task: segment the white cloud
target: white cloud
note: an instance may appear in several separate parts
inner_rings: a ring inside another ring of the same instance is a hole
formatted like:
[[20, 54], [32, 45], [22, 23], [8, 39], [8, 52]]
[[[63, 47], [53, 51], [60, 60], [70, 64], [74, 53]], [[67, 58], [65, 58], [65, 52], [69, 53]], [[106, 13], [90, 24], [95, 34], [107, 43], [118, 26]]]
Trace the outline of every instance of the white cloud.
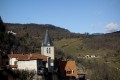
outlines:
[[120, 26], [118, 24], [114, 23], [110, 23], [105, 26], [105, 31], [108, 32], [112, 32], [120, 30]]

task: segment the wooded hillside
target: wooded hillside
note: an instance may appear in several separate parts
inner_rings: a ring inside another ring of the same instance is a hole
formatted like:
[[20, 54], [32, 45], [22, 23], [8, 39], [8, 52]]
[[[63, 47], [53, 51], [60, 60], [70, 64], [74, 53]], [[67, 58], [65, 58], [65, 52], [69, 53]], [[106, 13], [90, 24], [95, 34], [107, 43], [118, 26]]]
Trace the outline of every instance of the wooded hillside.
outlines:
[[14, 24], [6, 23], [5, 25], [6, 27], [6, 31], [11, 31], [11, 30], [16, 33], [17, 33], [16, 37], [18, 37], [16, 42], [17, 44], [18, 45], [14, 47], [19, 47], [15, 49], [12, 49], [19, 52], [27, 53], [32, 52], [39, 52], [40, 50], [42, 40], [43, 41], [45, 33], [46, 30], [48, 29], [52, 39], [56, 47], [62, 50], [64, 50], [63, 52], [70, 54], [77, 54], [77, 57], [80, 54], [92, 54], [90, 53], [97, 54], [107, 54], [111, 55], [114, 51], [114, 53], [119, 52], [120, 48], [119, 46], [120, 44], [120, 31], [116, 32], [104, 34], [91, 34], [87, 33], [83, 34], [77, 33], [73, 33], [66, 29], [54, 26], [55, 25], [47, 24]]
[[[41, 44], [44, 38], [45, 33], [46, 29], [48, 29], [52, 39], [55, 46], [55, 57], [57, 58], [61, 58], [74, 59], [76, 62], [79, 68], [81, 68], [86, 71], [88, 72], [87, 77], [92, 80], [120, 80], [120, 77], [118, 77], [120, 66], [120, 31], [115, 32], [111, 33], [101, 34], [88, 34], [90, 33], [81, 34], [73, 33], [66, 29], [65, 29], [48, 24], [42, 25], [44, 24], [7, 24], [9, 23], [3, 24], [1, 21], [0, 26], [0, 47], [2, 56], [4, 57], [5, 53], [7, 54], [12, 52], [15, 53], [24, 53], [41, 52]], [[100, 56], [99, 58], [87, 59], [83, 57], [86, 55], [95, 55]], [[12, 31], [16, 33], [16, 35], [12, 34], [13, 33], [8, 33], [8, 31]], [[78, 58], [81, 57], [83, 58]]]
[[11, 24], [13, 23], [9, 24], [11, 23], [7, 23], [5, 24], [7, 28], [7, 30], [11, 30], [17, 33], [17, 36], [23, 36], [27, 34], [29, 34], [29, 35], [34, 37], [38, 37], [42, 39], [43, 39], [44, 35], [45, 35], [45, 31], [48, 30], [49, 30], [50, 35], [51, 35], [53, 40], [56, 39], [68, 38], [79, 37], [80, 34], [70, 32], [69, 30], [62, 28], [49, 24], [31, 24], [33, 23], [29, 24]]

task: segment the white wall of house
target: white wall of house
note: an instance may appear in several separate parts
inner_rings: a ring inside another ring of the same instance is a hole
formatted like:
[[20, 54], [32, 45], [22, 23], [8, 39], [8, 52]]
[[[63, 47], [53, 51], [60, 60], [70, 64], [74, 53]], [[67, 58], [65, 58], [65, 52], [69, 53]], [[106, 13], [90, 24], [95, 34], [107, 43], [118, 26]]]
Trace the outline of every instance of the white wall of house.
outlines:
[[10, 58], [9, 61], [9, 65], [15, 65], [15, 63], [17, 60], [17, 58]]
[[29, 60], [27, 61], [18, 61], [17, 66], [18, 64], [18, 69], [31, 70], [35, 70], [37, 73], [37, 60]]

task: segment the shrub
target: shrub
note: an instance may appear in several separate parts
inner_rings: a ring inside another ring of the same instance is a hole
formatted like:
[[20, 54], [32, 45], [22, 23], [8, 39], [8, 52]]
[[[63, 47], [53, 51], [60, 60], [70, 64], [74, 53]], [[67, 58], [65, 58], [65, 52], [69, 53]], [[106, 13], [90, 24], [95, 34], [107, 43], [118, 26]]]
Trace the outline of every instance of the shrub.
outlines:
[[18, 79], [23, 80], [33, 80], [35, 73], [35, 71], [22, 70], [13, 70], [16, 75]]

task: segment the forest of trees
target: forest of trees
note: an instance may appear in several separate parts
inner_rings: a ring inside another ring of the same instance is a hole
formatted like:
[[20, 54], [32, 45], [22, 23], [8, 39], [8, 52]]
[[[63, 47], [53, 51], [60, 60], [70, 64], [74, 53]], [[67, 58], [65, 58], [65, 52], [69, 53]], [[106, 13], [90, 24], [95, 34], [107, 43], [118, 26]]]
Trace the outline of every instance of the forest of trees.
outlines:
[[66, 29], [62, 28], [49, 24], [31, 24], [33, 23], [29, 24], [14, 24], [10, 23], [12, 24], [8, 23], [5, 23], [5, 24], [7, 28], [7, 30], [14, 30], [12, 31], [17, 32], [17, 36], [22, 36], [26, 34], [29, 34], [30, 36], [39, 37], [41, 39], [43, 39], [44, 35], [46, 30], [49, 30], [50, 34], [51, 35], [53, 40], [56, 39], [69, 38], [78, 37], [81, 35], [78, 33], [73, 33]]

